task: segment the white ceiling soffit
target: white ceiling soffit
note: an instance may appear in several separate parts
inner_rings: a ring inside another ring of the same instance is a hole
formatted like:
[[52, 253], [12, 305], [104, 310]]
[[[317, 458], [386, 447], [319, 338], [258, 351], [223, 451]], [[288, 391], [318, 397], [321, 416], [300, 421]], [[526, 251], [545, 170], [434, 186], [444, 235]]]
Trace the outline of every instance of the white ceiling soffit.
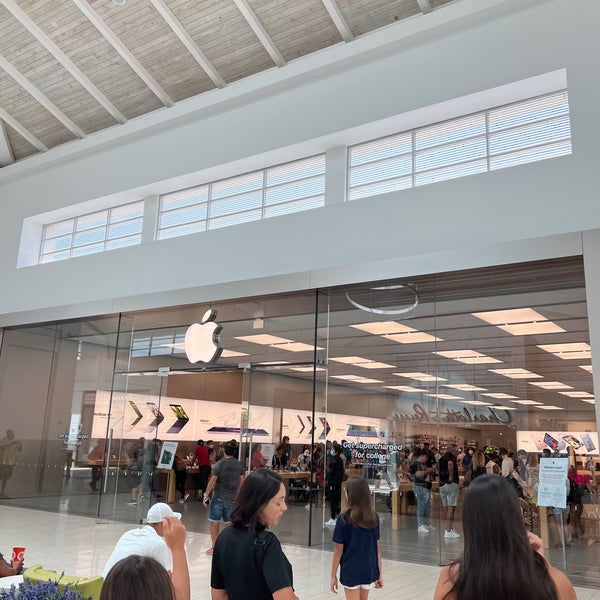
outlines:
[[14, 157], [11, 150], [6, 133], [6, 129], [2, 120], [0, 120], [0, 167], [2, 167], [14, 163]]

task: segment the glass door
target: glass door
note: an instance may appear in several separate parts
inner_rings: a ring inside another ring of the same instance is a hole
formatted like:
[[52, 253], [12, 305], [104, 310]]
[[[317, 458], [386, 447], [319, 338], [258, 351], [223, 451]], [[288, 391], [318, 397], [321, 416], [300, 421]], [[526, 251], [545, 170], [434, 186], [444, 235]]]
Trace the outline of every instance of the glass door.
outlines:
[[168, 499], [168, 470], [157, 469], [161, 444], [159, 440], [159, 428], [167, 417], [163, 399], [168, 373], [160, 371], [114, 373], [112, 393], [106, 393], [104, 400], [96, 398], [96, 421], [101, 420], [104, 426], [103, 436], [98, 435], [97, 447], [91, 451], [89, 460], [92, 471], [92, 481], [98, 484], [100, 495], [97, 518], [113, 520], [140, 523], [145, 516], [151, 503], [162, 497]]

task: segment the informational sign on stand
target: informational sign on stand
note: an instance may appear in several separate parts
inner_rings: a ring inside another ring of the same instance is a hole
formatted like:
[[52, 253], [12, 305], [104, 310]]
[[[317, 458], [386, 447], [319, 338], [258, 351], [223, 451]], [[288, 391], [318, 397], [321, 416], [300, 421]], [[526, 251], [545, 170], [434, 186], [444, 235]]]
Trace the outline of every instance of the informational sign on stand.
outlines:
[[174, 458], [178, 447], [178, 442], [172, 442], [164, 441], [162, 447], [160, 457], [159, 456], [158, 468], [163, 469], [171, 469], [173, 465]]
[[538, 497], [537, 502], [539, 506], [566, 508], [567, 488], [568, 458], [542, 458], [540, 461], [539, 474]]

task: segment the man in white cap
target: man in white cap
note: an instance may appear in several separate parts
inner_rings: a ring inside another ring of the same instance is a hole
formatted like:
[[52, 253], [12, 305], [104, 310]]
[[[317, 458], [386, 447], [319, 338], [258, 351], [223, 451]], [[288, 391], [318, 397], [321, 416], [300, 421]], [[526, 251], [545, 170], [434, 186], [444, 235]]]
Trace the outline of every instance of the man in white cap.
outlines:
[[117, 543], [105, 566], [102, 574], [105, 579], [110, 570], [118, 561], [131, 555], [149, 556], [157, 560], [170, 573], [173, 569], [173, 559], [171, 551], [164, 540], [163, 519], [171, 517], [172, 518], [181, 519], [181, 513], [175, 512], [166, 503], [158, 503], [151, 506], [147, 514], [146, 525], [140, 528], [130, 530], [123, 534]]

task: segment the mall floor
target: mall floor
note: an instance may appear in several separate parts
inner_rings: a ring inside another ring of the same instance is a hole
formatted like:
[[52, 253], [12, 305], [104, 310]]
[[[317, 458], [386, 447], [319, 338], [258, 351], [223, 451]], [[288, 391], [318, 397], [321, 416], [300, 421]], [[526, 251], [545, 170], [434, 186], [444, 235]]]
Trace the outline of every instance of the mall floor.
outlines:
[[[123, 532], [135, 526], [133, 522], [142, 515], [142, 510], [126, 506], [127, 494], [119, 494], [114, 500], [120, 517], [130, 522], [99, 521], [93, 517], [75, 515], [73, 511], [84, 515], [97, 501], [97, 494], [83, 489], [88, 482], [76, 472], [71, 481], [64, 486], [71, 494], [36, 499], [35, 509], [21, 508], [23, 499], [0, 500], [0, 551], [7, 554], [13, 546], [25, 546], [27, 565], [42, 564], [45, 568], [76, 575], [91, 576], [100, 573], [116, 541]], [[381, 510], [382, 530], [382, 545], [386, 558], [383, 562], [384, 589], [371, 592], [372, 599], [399, 598], [421, 600], [432, 599], [439, 572], [440, 566], [418, 564], [420, 560], [435, 564], [441, 550], [446, 561], [458, 554], [463, 546], [454, 540], [443, 540], [437, 530], [428, 536], [417, 534], [413, 515], [402, 516], [399, 530], [394, 531], [386, 522], [390, 514]], [[284, 544], [284, 549], [293, 566], [296, 591], [300, 600], [323, 600], [332, 596], [329, 590], [329, 575], [331, 560], [331, 529], [314, 526], [313, 541], [322, 542], [320, 546], [308, 547], [298, 544]], [[184, 504], [176, 503], [173, 507], [183, 513], [183, 520], [188, 531], [187, 548], [192, 586], [192, 598], [199, 600], [209, 599], [209, 577], [211, 557], [204, 552], [211, 545], [208, 531], [207, 512], [200, 503], [190, 499]], [[304, 503], [292, 503], [275, 531], [282, 540], [295, 540], [296, 533], [306, 536], [307, 509]], [[576, 587], [579, 600], [600, 600], [600, 587], [593, 581], [586, 581], [586, 587]], [[597, 552], [591, 552], [582, 546], [569, 548], [569, 553], [580, 552], [582, 561], [598, 564]], [[546, 555], [559, 567], [560, 552], [552, 548]], [[316, 520], [321, 522], [322, 508]]]

